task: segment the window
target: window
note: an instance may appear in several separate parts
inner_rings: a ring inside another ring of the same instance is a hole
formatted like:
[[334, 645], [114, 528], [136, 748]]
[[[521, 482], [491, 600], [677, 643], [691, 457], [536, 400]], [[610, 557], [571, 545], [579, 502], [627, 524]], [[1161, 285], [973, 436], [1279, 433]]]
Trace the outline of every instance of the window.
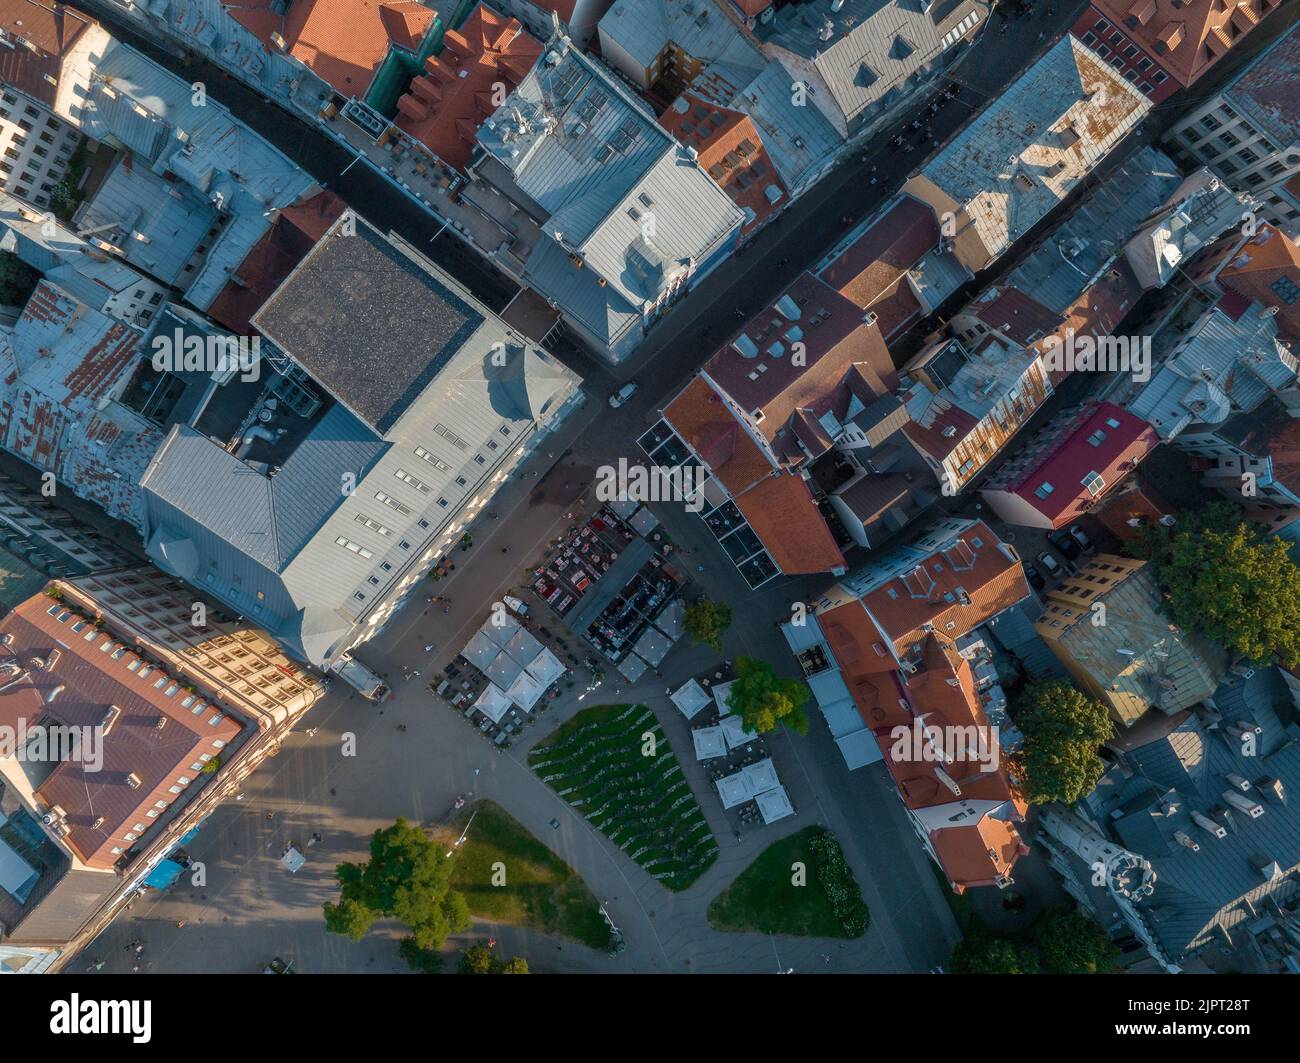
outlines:
[[355, 520], [364, 526], [386, 537], [391, 535], [391, 529], [363, 515], [357, 515]]
[[1121, 426], [1119, 421], [1113, 418], [1107, 418], [1106, 424], [1109, 428], [1114, 429], [1119, 429]]
[[423, 447], [416, 446], [414, 454], [433, 465], [442, 471], [450, 471], [450, 466], [437, 458]]
[[1286, 277], [1281, 277], [1269, 286], [1282, 300], [1288, 306], [1293, 305], [1300, 297], [1300, 288], [1293, 281]]
[[342, 536], [336, 537], [336, 544], [342, 546], [346, 549], [357, 554], [362, 557], [368, 559], [373, 558], [373, 553], [359, 544]]
[[399, 469], [394, 472], [395, 477], [399, 479], [418, 490], [424, 493], [429, 493], [431, 489], [429, 485], [408, 473], [405, 470]]
[[1048, 482], [1044, 482], [1035, 489], [1035, 495], [1041, 499], [1046, 499], [1054, 490], [1054, 485]]
[[1087, 442], [1094, 447], [1099, 447], [1106, 438], [1106, 431], [1099, 429], [1088, 437]]
[[1094, 497], [1100, 494], [1105, 486], [1105, 480], [1097, 473], [1094, 471], [1088, 473], [1082, 478], [1081, 483]]
[[383, 492], [376, 492], [375, 497], [381, 503], [397, 511], [407, 515], [412, 512], [409, 508], [395, 499]]
[[[1161, 70], [1157, 70], [1151, 77], [1152, 82], [1158, 86], [1167, 80], [1167, 75]], [[1229, 109], [1225, 108], [1223, 109], [1226, 111]]]

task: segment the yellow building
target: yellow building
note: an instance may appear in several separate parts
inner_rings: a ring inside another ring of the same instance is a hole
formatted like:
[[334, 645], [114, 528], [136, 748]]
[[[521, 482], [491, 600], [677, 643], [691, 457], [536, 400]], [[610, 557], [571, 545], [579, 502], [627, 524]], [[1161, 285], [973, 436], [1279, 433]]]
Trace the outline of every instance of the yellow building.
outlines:
[[1196, 704], [1212, 694], [1227, 663], [1223, 653], [1175, 625], [1163, 612], [1163, 598], [1152, 571], [1144, 562], [1110, 554], [1099, 554], [1079, 572], [1045, 595], [1045, 612], [1035, 625], [1038, 632], [1079, 685], [1107, 706], [1116, 722], [1128, 728], [1152, 707], [1170, 715]]

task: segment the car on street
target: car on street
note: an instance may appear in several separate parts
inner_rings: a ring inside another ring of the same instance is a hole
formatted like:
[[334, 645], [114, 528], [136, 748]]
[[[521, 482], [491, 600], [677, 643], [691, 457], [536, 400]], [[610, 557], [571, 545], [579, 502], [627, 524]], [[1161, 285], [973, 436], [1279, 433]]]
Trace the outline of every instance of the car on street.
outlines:
[[618, 408], [625, 404], [637, 391], [638, 385], [633, 382], [629, 382], [609, 398], [609, 403], [612, 408]]
[[1045, 586], [1045, 581], [1043, 576], [1039, 570], [1030, 562], [1023, 562], [1026, 578], [1030, 585], [1036, 590], [1042, 590]]
[[1047, 538], [1048, 543], [1052, 546], [1068, 560], [1073, 560], [1081, 554], [1081, 546], [1064, 529], [1048, 533]]
[[1096, 548], [1078, 525], [1072, 525], [1068, 530], [1068, 534], [1073, 541], [1078, 545], [1085, 554], [1091, 556], [1096, 552]]

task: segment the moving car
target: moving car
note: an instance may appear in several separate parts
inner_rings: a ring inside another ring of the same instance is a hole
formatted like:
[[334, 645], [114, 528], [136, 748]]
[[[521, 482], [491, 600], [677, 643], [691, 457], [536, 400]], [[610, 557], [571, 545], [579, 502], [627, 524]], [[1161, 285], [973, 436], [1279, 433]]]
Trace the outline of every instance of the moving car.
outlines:
[[619, 391], [609, 397], [609, 403], [612, 408], [618, 408], [625, 404], [637, 391], [638, 386], [635, 382], [630, 382], [622, 387]]

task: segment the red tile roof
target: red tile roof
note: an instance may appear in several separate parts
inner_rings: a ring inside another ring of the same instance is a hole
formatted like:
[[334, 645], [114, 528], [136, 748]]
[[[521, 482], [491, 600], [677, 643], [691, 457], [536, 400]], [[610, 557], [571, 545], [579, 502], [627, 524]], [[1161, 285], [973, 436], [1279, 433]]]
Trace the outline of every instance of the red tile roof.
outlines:
[[[886, 393], [894, 387], [898, 376], [878, 326], [864, 322], [864, 312], [810, 273], [803, 273], [770, 305], [750, 319], [706, 364], [703, 371], [747, 413], [763, 412], [758, 428], [770, 442], [798, 409], [808, 409], [816, 417], [829, 410], [844, 411], [848, 404], [846, 374], [854, 366], [876, 397]], [[734, 346], [744, 335], [758, 348], [756, 357], [747, 357]], [[803, 345], [803, 365], [794, 364], [795, 342]]]
[[[1092, 6], [1112, 22], [1113, 27], [1144, 50], [1181, 85], [1188, 86], [1203, 76], [1254, 29], [1265, 13], [1263, 0], [1092, 0]], [[1275, 8], [1281, 0], [1268, 0], [1268, 10]]]
[[26, 0], [0, 0], [0, 26], [12, 42], [27, 42], [0, 48], [0, 81], [52, 107], [57, 87], [46, 78], [58, 79], [61, 71], [62, 57], [94, 22], [89, 17], [63, 5]]
[[1233, 258], [1224, 266], [1219, 275], [1220, 282], [1265, 306], [1276, 307], [1279, 332], [1294, 343], [1300, 341], [1300, 299], [1294, 299], [1288, 304], [1274, 285], [1285, 288], [1287, 282], [1300, 289], [1300, 237], [1286, 235], [1272, 225], [1263, 224], [1256, 235], [1245, 243]]
[[[149, 828], [156, 821], [145, 814], [161, 800], [171, 805], [179, 796], [168, 791], [184, 775], [196, 786], [204, 776], [192, 766], [203, 753], [221, 754], [213, 740], [228, 743], [238, 735], [242, 725], [217, 706], [209, 705], [197, 715], [183, 703], [188, 697], [182, 681], [157, 668], [128, 668], [140, 659], [126, 647], [115, 658], [115, 636], [88, 623], [75, 633], [71, 627], [82, 617], [40, 593], [20, 604], [0, 622], [0, 631], [13, 639], [0, 648], [0, 664], [11, 663], [25, 670], [20, 679], [8, 678], [0, 696], [0, 723], [15, 728], [22, 719], [29, 729], [41, 722], [76, 727], [112, 726], [102, 738], [102, 768], [66, 758], [47, 775], [35, 791], [46, 805], [62, 807], [69, 832], [63, 839], [84, 863], [94, 868], [111, 869], [120, 857], [111, 848], [129, 849], [133, 842], [122, 837], [138, 822]], [[37, 657], [46, 662], [44, 668], [33, 663]]]
[[525, 77], [542, 51], [542, 44], [523, 30], [519, 21], [499, 14], [480, 3], [458, 30], [447, 30], [441, 54], [427, 58], [423, 75], [414, 79], [407, 94], [398, 99], [396, 125], [429, 147], [440, 159], [463, 171], [469, 160], [480, 125], [495, 110], [500, 100], [498, 85], [509, 93]]
[[735, 499], [736, 504], [781, 571], [788, 575], [828, 572], [845, 566], [844, 559], [803, 478], [796, 473], [782, 473], [766, 478]]
[[392, 44], [414, 51], [438, 16], [437, 11], [411, 0], [292, 0], [284, 17], [273, 12], [271, 0], [250, 0], [243, 4], [225, 3], [226, 11], [271, 48], [277, 48], [270, 35], [277, 31], [285, 41], [286, 50], [346, 97], [363, 96]]
[[1161, 517], [1174, 515], [1176, 509], [1157, 494], [1151, 487], [1140, 484], [1135, 476], [1120, 487], [1116, 492], [1108, 496], [1101, 506], [1091, 512], [1090, 516], [1099, 522], [1119, 540], [1127, 542], [1137, 537], [1139, 529], [1127, 522], [1134, 519], [1146, 524], [1155, 524]]
[[285, 278], [305, 257], [346, 208], [345, 203], [330, 191], [322, 191], [309, 198], [279, 211], [270, 228], [250, 251], [207, 311], [209, 316], [236, 334], [245, 335], [253, 331], [250, 320]]
[[997, 536], [980, 520], [962, 534], [952, 546], [930, 555], [901, 577], [892, 578], [863, 597], [863, 604], [892, 643], [899, 659], [907, 658], [922, 641], [928, 624], [938, 636], [957, 640], [982, 623], [1030, 594], [1021, 564], [1001, 552]]
[[930, 833], [931, 843], [943, 871], [960, 893], [969, 888], [996, 884], [1000, 877], [1008, 874], [1020, 856], [1028, 854], [1029, 848], [1012, 823], [985, 814], [974, 826], [942, 828]]
[[[1099, 498], [1114, 487], [1159, 445], [1159, 435], [1148, 423], [1113, 403], [1105, 402], [1088, 405], [1058, 434], [1042, 441], [1040, 459], [1028, 467], [1006, 488], [1051, 520], [1053, 528], [1059, 528], [1076, 520], [1095, 506]], [[1104, 483], [1101, 494], [1093, 494], [1081, 481], [1089, 472], [1100, 475]], [[1035, 492], [1046, 482], [1054, 489], [1043, 499]], [[1099, 437], [1097, 446], [1089, 441]]]
[[797, 473], [776, 473], [776, 467], [748, 434], [703, 377], [697, 375], [664, 410], [664, 416], [725, 487], [775, 561], [785, 573], [831, 572], [845, 563], [805, 481]]
[[899, 278], [939, 242], [940, 233], [932, 208], [906, 195], [820, 272], [822, 279], [859, 307], [868, 308], [896, 284]]
[[[788, 199], [788, 191], [778, 175], [757, 128], [746, 114], [717, 104], [690, 93], [684, 93], [658, 118], [662, 127], [683, 143], [696, 149], [700, 164], [741, 210], [748, 208], [754, 216], [741, 230], [746, 233], [757, 227]], [[782, 195], [774, 202], [768, 198], [767, 189], [774, 185]]]

